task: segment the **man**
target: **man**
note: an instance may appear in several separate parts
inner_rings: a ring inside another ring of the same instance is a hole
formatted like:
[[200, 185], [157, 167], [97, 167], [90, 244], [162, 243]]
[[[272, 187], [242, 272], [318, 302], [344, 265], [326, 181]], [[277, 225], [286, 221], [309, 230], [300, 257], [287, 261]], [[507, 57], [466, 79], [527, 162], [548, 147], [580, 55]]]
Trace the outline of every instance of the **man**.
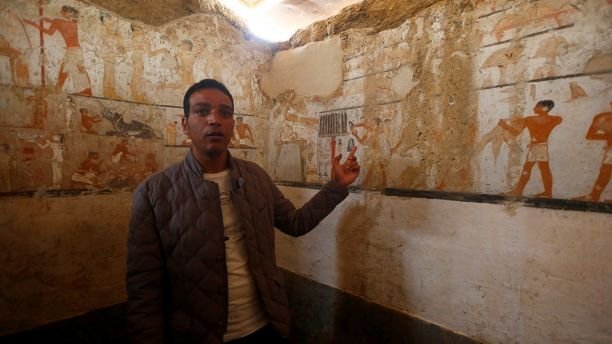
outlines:
[[102, 117], [99, 115], [92, 115], [90, 114], [88, 109], [86, 108], [80, 108], [79, 111], [81, 115], [81, 131], [84, 131], [85, 133], [92, 134], [98, 134], [97, 130], [94, 129], [95, 124], [98, 123], [102, 122]]
[[[60, 33], [64, 40], [66, 45], [66, 50], [62, 59], [58, 79], [56, 86], [60, 91], [68, 78], [70, 76], [74, 85], [75, 90], [80, 94], [88, 96], [92, 95], [90, 80], [84, 65], [84, 60], [78, 37], [78, 18], [79, 12], [76, 8], [69, 6], [63, 6], [59, 14], [65, 19], [52, 19], [43, 17], [41, 25], [29, 20], [22, 20], [27, 24], [31, 25], [47, 35], [53, 35], [56, 31]], [[49, 27], [45, 28], [44, 23], [50, 23]]]
[[[579, 200], [592, 201], [598, 202], [602, 194], [609, 182], [612, 174], [612, 112], [608, 111], [609, 112], [598, 113], [593, 119], [586, 136], [586, 139], [606, 141], [605, 151], [598, 176], [589, 195], [575, 198]], [[612, 102], [609, 103], [612, 107]]]
[[63, 156], [63, 152], [65, 148], [64, 141], [64, 134], [56, 134], [52, 136], [52, 142], [46, 139], [44, 144], [37, 143], [41, 149], [45, 149], [49, 147], [52, 151], [53, 155], [52, 160], [52, 179], [53, 183], [50, 188], [58, 189], [61, 187], [63, 174], [62, 176]]
[[535, 116], [529, 116], [521, 120], [517, 120], [513, 123], [509, 123], [504, 120], [500, 120], [499, 125], [513, 135], [517, 136], [527, 127], [531, 137], [531, 142], [526, 160], [518, 182], [514, 189], [507, 194], [514, 196], [521, 196], [526, 185], [530, 178], [533, 166], [537, 163], [541, 173], [544, 189], [545, 191], [534, 196], [548, 198], [552, 197], [553, 179], [549, 164], [548, 147], [548, 139], [553, 129], [562, 122], [562, 117], [549, 115], [549, 111], [555, 106], [553, 100], [543, 100], [538, 102], [534, 108]]
[[[367, 167], [365, 176], [361, 184], [374, 188], [386, 187], [387, 183], [387, 177], [386, 168], [390, 161], [391, 152], [390, 146], [388, 141], [389, 135], [384, 125], [388, 125], [390, 123], [383, 124], [383, 119], [376, 117], [373, 122], [367, 120], [365, 123], [349, 124], [352, 136], [356, 139], [358, 143], [369, 146], [364, 160], [370, 162]], [[360, 137], [356, 128], [361, 127], [365, 129]]]
[[235, 133], [235, 137], [238, 143], [235, 147], [241, 148], [245, 148], [249, 147], [246, 142], [247, 138], [251, 143], [253, 146], [254, 141], [251, 129], [249, 125], [243, 122], [243, 117], [241, 116], [236, 117]]
[[184, 96], [183, 131], [192, 139], [192, 147], [184, 161], [152, 176], [140, 185], [135, 193], [128, 242], [127, 290], [128, 294], [128, 324], [135, 343], [283, 343], [289, 332], [290, 321], [287, 298], [283, 288], [283, 280], [275, 262], [274, 226], [292, 236], [303, 235], [312, 229], [348, 195], [347, 187], [357, 178], [360, 168], [353, 149], [344, 163], [340, 164], [341, 154], [333, 159], [332, 180], [299, 210], [283, 195], [264, 171], [254, 163], [233, 158], [227, 149], [234, 132], [234, 99], [224, 85], [215, 80], [205, 79], [191, 86]]

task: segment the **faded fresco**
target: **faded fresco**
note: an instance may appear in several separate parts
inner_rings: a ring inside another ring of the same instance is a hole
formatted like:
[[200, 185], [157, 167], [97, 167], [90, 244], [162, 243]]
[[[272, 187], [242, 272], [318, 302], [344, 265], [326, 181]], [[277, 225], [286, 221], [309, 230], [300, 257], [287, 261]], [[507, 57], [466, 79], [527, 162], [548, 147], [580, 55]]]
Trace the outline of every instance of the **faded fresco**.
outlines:
[[[473, 11], [463, 11], [441, 4], [430, 7], [398, 27], [372, 35], [357, 30], [343, 37], [344, 82], [332, 97], [297, 97], [289, 89], [274, 99], [272, 135], [276, 179], [292, 181], [319, 182], [327, 180], [328, 138], [318, 136], [317, 131], [323, 123], [315, 123], [327, 114], [342, 111], [348, 115], [346, 134], [337, 137], [338, 151], [345, 151], [348, 146], [356, 145], [364, 169], [357, 184], [366, 189], [389, 188], [487, 193], [521, 197], [563, 198], [605, 202], [612, 199], [612, 190], [606, 190], [610, 176], [606, 114], [610, 112], [612, 60], [612, 46], [606, 34], [612, 14], [610, 1], [592, 0], [577, 3], [542, 0], [538, 1], [470, 1]], [[300, 163], [280, 161], [290, 153], [301, 156]], [[313, 119], [310, 126], [291, 120], [297, 116]]]
[[236, 99], [236, 115], [236, 130], [231, 149], [237, 156], [262, 163], [262, 158], [269, 101], [261, 94], [259, 69], [271, 58], [269, 48], [244, 41], [239, 30], [217, 15], [194, 15], [160, 27], [152, 27], [130, 21], [82, 2], [74, 0], [29, 2], [15, 0], [3, 2], [0, 10], [0, 193], [52, 189], [98, 189], [131, 188], [153, 173], [182, 159], [190, 146], [190, 140], [179, 127], [183, 116], [182, 98], [186, 89], [197, 80], [208, 77], [216, 78], [227, 84]]

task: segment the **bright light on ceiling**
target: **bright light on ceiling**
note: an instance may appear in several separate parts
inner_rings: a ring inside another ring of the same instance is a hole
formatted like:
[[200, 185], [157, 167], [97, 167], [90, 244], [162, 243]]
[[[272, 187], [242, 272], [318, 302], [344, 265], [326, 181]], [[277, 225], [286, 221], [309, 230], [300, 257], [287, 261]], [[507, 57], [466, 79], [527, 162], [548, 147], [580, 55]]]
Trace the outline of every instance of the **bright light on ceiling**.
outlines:
[[284, 0], [262, 0], [258, 1], [252, 0], [219, 0], [223, 5], [231, 10], [245, 21], [250, 31], [255, 35], [265, 40], [272, 42], [279, 42], [288, 40], [296, 30], [295, 28], [284, 27], [273, 22], [268, 14], [272, 9]]

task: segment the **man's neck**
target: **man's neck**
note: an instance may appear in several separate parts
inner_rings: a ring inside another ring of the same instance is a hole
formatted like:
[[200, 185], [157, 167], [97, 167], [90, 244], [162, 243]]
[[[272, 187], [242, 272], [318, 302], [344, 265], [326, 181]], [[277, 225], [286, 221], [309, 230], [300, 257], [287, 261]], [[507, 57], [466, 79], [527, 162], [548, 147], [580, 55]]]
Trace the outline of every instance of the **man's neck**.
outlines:
[[227, 169], [228, 165], [228, 152], [227, 150], [217, 155], [208, 155], [204, 154], [200, 155], [194, 149], [193, 152], [194, 156], [202, 168], [203, 173], [218, 173], [223, 171]]

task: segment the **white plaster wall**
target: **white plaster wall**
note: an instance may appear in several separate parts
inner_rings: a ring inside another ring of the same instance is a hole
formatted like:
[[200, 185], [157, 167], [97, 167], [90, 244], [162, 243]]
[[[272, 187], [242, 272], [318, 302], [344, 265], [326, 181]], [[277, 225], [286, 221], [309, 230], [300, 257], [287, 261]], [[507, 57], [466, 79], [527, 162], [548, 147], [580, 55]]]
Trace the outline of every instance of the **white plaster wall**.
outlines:
[[262, 82], [263, 91], [269, 96], [275, 97], [287, 90], [294, 90], [298, 96], [330, 96], [342, 83], [343, 72], [342, 68], [343, 58], [342, 41], [338, 35], [327, 40], [310, 44], [299, 48], [280, 52], [274, 56], [270, 72], [263, 75]]
[[[364, 192], [351, 195], [312, 232], [301, 238], [294, 239], [281, 234], [277, 235], [277, 254], [280, 266], [319, 282], [405, 312], [481, 340], [494, 343], [612, 343], [612, 250], [612, 215], [605, 214], [530, 208], [515, 204], [501, 205], [383, 196], [379, 193]], [[317, 190], [281, 187], [286, 196], [297, 204], [307, 201]]]

